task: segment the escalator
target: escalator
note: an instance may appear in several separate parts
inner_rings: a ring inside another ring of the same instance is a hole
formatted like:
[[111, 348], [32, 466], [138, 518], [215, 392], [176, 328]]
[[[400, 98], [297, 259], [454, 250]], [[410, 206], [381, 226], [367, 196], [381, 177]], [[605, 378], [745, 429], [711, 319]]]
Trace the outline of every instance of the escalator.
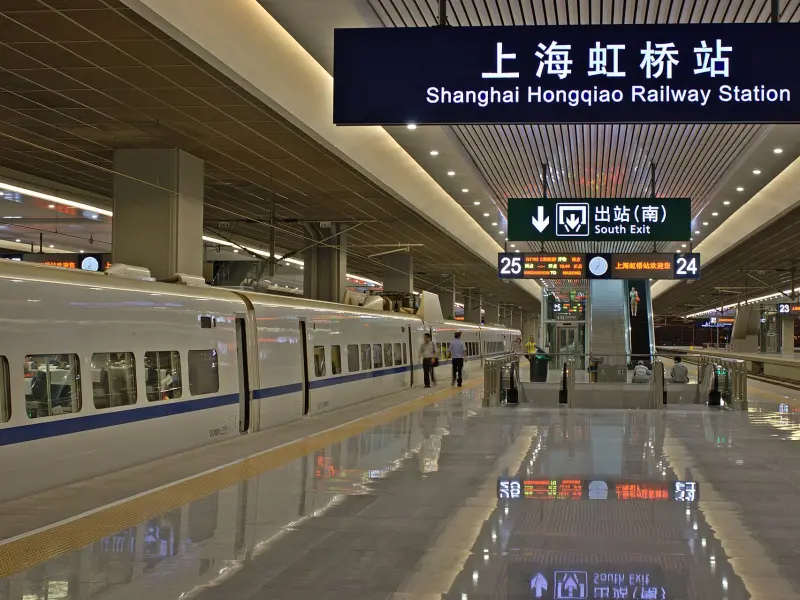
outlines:
[[[649, 282], [645, 280], [627, 280], [628, 314], [630, 330], [630, 342], [631, 364], [635, 365], [641, 360], [650, 370], [652, 367], [652, 360], [654, 352], [653, 335], [653, 325], [649, 286]], [[630, 305], [630, 293], [634, 287], [639, 293], [639, 301], [636, 315], [631, 314]]]

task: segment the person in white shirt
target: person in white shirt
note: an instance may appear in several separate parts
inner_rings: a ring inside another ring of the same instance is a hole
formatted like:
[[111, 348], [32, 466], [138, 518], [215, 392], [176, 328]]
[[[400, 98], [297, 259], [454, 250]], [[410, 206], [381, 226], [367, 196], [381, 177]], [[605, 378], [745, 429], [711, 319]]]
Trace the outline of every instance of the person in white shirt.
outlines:
[[436, 348], [429, 333], [425, 333], [424, 336], [424, 340], [420, 347], [419, 351], [424, 373], [424, 385], [426, 388], [430, 387], [431, 383], [436, 384], [434, 369], [436, 358]]
[[456, 381], [459, 388], [462, 386], [462, 374], [465, 358], [465, 345], [461, 339], [461, 332], [455, 332], [453, 341], [451, 342], [449, 351], [452, 362], [452, 381], [451, 385], [456, 385]]
[[638, 365], [634, 368], [633, 373], [632, 383], [649, 383], [650, 379], [650, 372], [647, 368], [643, 363], [643, 361], [638, 361]]
[[671, 378], [674, 383], [689, 383], [688, 371], [687, 367], [683, 364], [680, 356], [676, 356], [674, 359], [674, 365], [671, 370]]

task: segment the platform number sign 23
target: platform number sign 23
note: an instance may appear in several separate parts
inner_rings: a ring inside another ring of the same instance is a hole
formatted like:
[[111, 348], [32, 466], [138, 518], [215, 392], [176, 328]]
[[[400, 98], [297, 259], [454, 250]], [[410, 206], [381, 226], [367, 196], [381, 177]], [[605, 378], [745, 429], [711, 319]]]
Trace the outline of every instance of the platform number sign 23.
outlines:
[[512, 253], [500, 253], [498, 257], [498, 277], [502, 279], [508, 279], [523, 278], [523, 255]]
[[676, 254], [674, 260], [674, 279], [698, 279], [700, 276], [700, 254], [694, 253], [690, 253], [688, 254]]

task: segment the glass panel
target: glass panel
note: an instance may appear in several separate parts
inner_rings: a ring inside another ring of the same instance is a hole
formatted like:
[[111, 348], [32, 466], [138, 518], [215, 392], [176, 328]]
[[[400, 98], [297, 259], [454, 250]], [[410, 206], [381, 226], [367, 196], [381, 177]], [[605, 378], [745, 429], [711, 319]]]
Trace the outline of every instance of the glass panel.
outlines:
[[376, 343], [373, 347], [373, 368], [379, 368], [383, 367], [382, 345]]
[[341, 373], [342, 369], [340, 345], [333, 345], [331, 348], [332, 372], [332, 375], [336, 375]]
[[314, 346], [314, 368], [316, 377], [321, 377], [326, 375], [325, 354], [325, 350], [324, 346]]
[[392, 366], [393, 362], [393, 351], [391, 343], [388, 343], [383, 346], [384, 356], [384, 363], [386, 367]]
[[358, 345], [348, 345], [347, 349], [348, 361], [348, 371], [352, 373], [360, 370], [359, 353], [359, 349]]
[[26, 409], [30, 419], [80, 412], [81, 407], [80, 369], [78, 356], [74, 354], [58, 354], [56, 355], [30, 355], [26, 357], [24, 369], [26, 397]]
[[371, 347], [369, 344], [361, 344], [361, 361], [362, 369], [366, 370], [370, 369], [372, 364]]
[[408, 364], [407, 355], [407, 347], [406, 343], [403, 343], [402, 348], [402, 354], [403, 364]]
[[399, 365], [403, 364], [403, 360], [402, 356], [401, 345], [400, 343], [394, 343], [394, 364]]
[[96, 353], [91, 357], [93, 401], [96, 408], [101, 409], [135, 404], [137, 400], [135, 361], [133, 353]]
[[145, 353], [146, 385], [146, 394], [148, 401], [156, 401], [181, 398], [182, 394], [182, 383], [180, 357], [178, 351], [151, 351]]
[[0, 355], [0, 422], [6, 422], [10, 419], [11, 415], [9, 366], [6, 357]]
[[217, 350], [189, 350], [188, 355], [189, 377], [190, 394], [193, 396], [219, 392], [219, 378]]

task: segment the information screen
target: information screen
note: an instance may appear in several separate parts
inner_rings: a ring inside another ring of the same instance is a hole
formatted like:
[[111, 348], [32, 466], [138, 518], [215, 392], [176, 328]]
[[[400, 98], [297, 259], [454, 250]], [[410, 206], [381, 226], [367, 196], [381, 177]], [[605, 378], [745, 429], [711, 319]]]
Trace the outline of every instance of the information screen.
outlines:
[[800, 303], [777, 303], [777, 310], [779, 314], [787, 314], [800, 315]]
[[498, 258], [498, 277], [502, 279], [597, 279], [700, 279], [700, 254], [670, 254], [660, 253], [638, 254], [567, 254], [499, 253]]
[[697, 482], [689, 481], [623, 481], [596, 479], [591, 480], [569, 479], [556, 479], [544, 477], [532, 477], [528, 478], [498, 478], [498, 499], [538, 499], [543, 500], [587, 498], [601, 500], [643, 500], [666, 501], [695, 502], [699, 500], [699, 486]]

